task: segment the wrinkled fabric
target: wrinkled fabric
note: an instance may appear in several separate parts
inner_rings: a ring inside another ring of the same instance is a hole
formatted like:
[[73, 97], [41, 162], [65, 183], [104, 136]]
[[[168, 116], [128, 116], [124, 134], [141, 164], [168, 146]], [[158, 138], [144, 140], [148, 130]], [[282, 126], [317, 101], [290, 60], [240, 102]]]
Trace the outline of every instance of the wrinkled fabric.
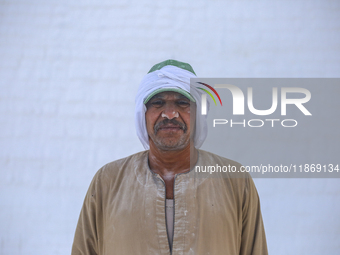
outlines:
[[[76, 230], [72, 251], [72, 255], [125, 255], [129, 254], [154, 255], [170, 255], [170, 250], [166, 226], [165, 209], [166, 191], [164, 182], [158, 174], [154, 174], [148, 167], [148, 151], [144, 151], [120, 160], [115, 161], [106, 165], [97, 172], [91, 183], [84, 201]], [[224, 254], [237, 255], [264, 255], [268, 254], [258, 195], [254, 184], [248, 173], [243, 173], [234, 178], [228, 174], [215, 175], [215, 178], [200, 177], [193, 169], [189, 172], [176, 175], [174, 185], [174, 221], [172, 255], [219, 255]], [[205, 151], [199, 150], [199, 157], [196, 166], [229, 165], [240, 169], [240, 164]]]
[[204, 141], [207, 135], [207, 120], [206, 122], [207, 115], [203, 115], [200, 113], [201, 105], [201, 91], [195, 87], [190, 85], [190, 78], [197, 78], [194, 74], [186, 70], [173, 66], [169, 65], [146, 75], [142, 80], [139, 86], [135, 101], [135, 123], [137, 135], [146, 150], [149, 150], [149, 140], [147, 132], [145, 118], [146, 106], [144, 105], [144, 101], [147, 96], [157, 89], [167, 87], [175, 87], [180, 88], [190, 93], [194, 98], [196, 102], [196, 126], [194, 138], [194, 144], [196, 148], [200, 148]]

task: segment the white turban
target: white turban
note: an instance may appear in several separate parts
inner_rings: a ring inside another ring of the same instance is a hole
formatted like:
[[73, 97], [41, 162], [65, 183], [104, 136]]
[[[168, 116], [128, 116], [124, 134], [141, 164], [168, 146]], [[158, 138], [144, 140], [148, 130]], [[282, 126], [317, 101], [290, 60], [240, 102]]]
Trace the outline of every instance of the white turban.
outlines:
[[158, 70], [156, 70], [144, 76], [139, 86], [135, 101], [136, 105], [135, 110], [135, 122], [137, 134], [145, 149], [149, 150], [149, 139], [146, 127], [145, 113], [147, 109], [144, 103], [145, 99], [154, 91], [161, 88], [179, 88], [187, 92], [189, 92], [196, 102], [196, 120], [194, 140], [194, 146], [197, 148], [201, 147], [207, 135], [207, 123], [206, 119], [207, 115], [202, 115], [200, 110], [201, 108], [201, 91], [190, 85], [190, 78], [196, 78], [196, 76], [191, 72], [175, 66], [168, 65]]

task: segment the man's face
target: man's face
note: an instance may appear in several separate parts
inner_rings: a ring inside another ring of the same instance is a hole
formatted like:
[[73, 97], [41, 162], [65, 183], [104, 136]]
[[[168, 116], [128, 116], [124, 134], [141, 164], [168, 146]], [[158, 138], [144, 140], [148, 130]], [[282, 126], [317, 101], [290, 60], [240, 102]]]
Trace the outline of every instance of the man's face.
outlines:
[[[193, 121], [193, 116], [196, 116], [196, 104], [191, 104], [189, 99], [177, 92], [163, 92], [158, 94], [157, 94], [146, 103], [147, 110], [145, 114], [147, 131], [151, 141], [155, 144], [158, 149], [165, 150], [180, 150], [186, 147], [190, 142], [190, 138], [193, 133], [194, 124], [190, 126], [190, 114], [193, 114], [192, 119]], [[195, 124], [195, 121], [191, 122]]]

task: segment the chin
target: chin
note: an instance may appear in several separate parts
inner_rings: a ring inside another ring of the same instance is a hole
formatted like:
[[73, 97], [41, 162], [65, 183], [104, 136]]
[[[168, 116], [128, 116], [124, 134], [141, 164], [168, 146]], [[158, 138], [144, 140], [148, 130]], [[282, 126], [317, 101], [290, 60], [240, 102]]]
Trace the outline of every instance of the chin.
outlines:
[[156, 147], [162, 150], [167, 151], [172, 151], [181, 150], [185, 148], [188, 144], [188, 142], [181, 141], [173, 141], [169, 140], [165, 141], [164, 140], [162, 141], [158, 141], [155, 143]]

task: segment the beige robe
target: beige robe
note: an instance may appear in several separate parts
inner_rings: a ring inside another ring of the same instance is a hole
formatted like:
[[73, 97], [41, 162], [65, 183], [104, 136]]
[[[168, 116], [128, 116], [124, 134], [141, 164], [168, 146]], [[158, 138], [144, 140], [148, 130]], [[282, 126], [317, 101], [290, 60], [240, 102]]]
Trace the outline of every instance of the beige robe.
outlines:
[[[91, 183], [85, 199], [76, 230], [72, 251], [72, 255], [84, 254], [89, 255], [132, 255], [141, 254], [150, 255], [171, 254], [167, 235], [165, 212], [165, 185], [161, 177], [150, 170], [148, 164], [148, 150], [110, 163], [101, 168], [96, 174]], [[175, 178], [174, 191], [174, 230], [172, 255], [186, 254], [199, 255], [238, 255], [250, 254], [263, 255], [268, 254], [258, 195], [252, 179], [246, 174], [228, 174], [224, 173], [204, 174], [195, 172], [195, 167], [189, 173], [178, 174]], [[241, 167], [238, 163], [199, 149], [199, 157], [196, 166], [212, 165]]]

